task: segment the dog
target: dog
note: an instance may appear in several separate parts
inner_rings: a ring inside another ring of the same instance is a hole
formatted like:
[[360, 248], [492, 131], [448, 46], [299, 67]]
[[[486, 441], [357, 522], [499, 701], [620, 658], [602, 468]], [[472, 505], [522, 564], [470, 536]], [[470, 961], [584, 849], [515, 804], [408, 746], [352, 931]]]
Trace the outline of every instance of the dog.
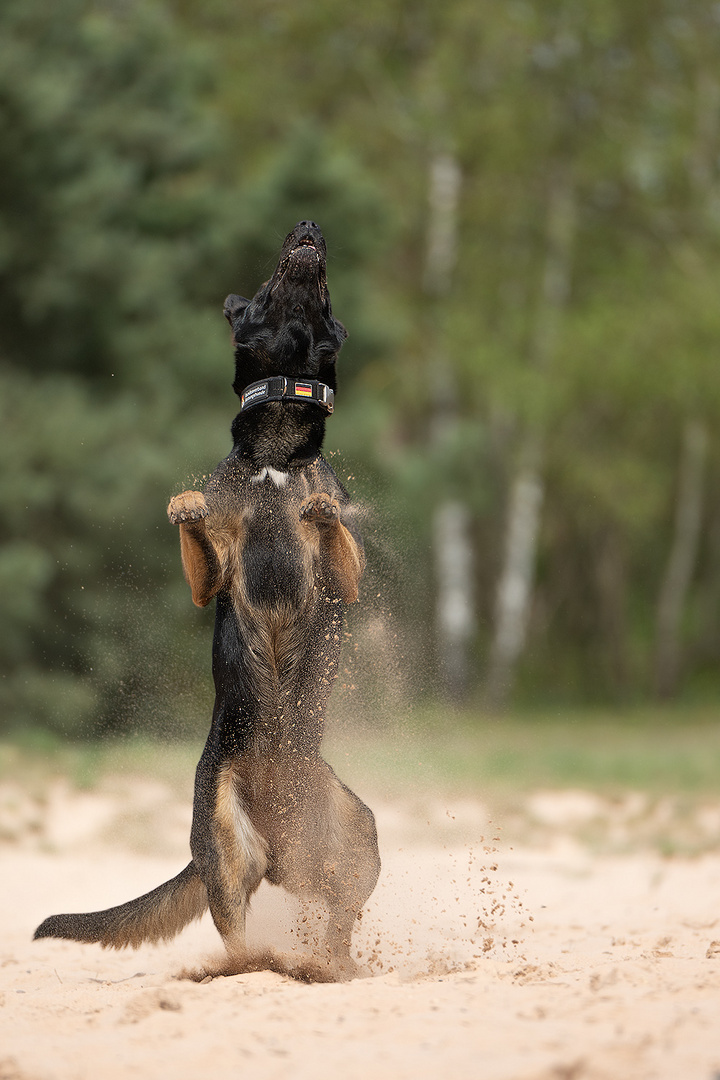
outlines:
[[251, 300], [232, 293], [224, 303], [235, 353], [235, 389], [242, 406], [231, 427], [233, 450], [216, 468], [202, 491], [187, 491], [172, 498], [168, 507], [169, 522], [179, 526], [182, 567], [197, 607], [216, 600], [212, 666], [216, 694], [210, 732], [196, 772], [189, 863], [176, 877], [137, 899], [100, 912], [51, 916], [38, 927], [34, 938], [58, 937], [118, 948], [169, 939], [209, 909], [235, 971], [251, 969], [245, 942], [245, 922], [250, 898], [264, 878], [303, 899], [323, 902], [329, 915], [320, 960], [328, 979], [348, 979], [359, 972], [349, 950], [357, 917], [376, 885], [380, 864], [374, 815], [319, 755], [326, 709], [338, 665], [344, 605], [355, 602], [365, 559], [355, 511], [346, 490], [321, 454], [326, 420], [334, 408], [336, 358], [347, 333], [330, 309], [325, 238], [314, 221], [301, 221], [285, 239], [275, 272]]

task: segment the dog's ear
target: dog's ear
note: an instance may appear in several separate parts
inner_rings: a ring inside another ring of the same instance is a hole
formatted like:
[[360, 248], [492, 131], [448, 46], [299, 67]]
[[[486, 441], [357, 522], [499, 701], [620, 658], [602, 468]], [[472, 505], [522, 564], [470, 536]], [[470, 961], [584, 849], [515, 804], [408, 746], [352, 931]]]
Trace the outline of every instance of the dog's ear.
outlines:
[[236, 294], [229, 294], [225, 301], [223, 311], [226, 318], [231, 326], [236, 318], [242, 314], [249, 304], [249, 300]]

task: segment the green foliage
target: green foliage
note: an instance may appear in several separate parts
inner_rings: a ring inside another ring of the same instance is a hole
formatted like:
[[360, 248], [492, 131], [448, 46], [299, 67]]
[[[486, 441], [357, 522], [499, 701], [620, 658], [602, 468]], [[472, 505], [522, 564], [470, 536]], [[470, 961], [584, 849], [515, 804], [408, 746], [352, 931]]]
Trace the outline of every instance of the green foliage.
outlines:
[[[398, 636], [406, 681], [420, 695], [436, 692], [431, 515], [439, 500], [461, 497], [472, 514], [476, 561], [478, 687], [490, 635], [509, 481], [527, 425], [543, 430], [545, 495], [534, 607], [518, 693], [527, 700], [643, 698], [648, 692], [658, 590], [671, 545], [682, 430], [694, 418], [711, 432], [701, 543], [683, 625], [686, 693], [716, 697], [720, 627], [720, 506], [717, 495], [720, 384], [716, 371], [719, 307], [720, 28], [713, 5], [664, 0], [641, 6], [610, 0], [532, 0], [488, 7], [465, 0], [297, 4], [294, 0], [103, 4], [92, 0], [7, 0], [0, 11], [0, 415], [6, 453], [0, 477], [0, 700], [4, 727], [43, 726], [77, 734], [145, 726], [163, 731], [202, 730], [209, 714], [210, 613], [193, 611], [180, 575], [176, 534], [164, 521], [167, 496], [201, 478], [229, 448], [232, 364], [220, 304], [229, 291], [251, 294], [268, 275], [283, 234], [301, 217], [314, 217], [327, 235], [334, 311], [351, 333], [342, 355], [337, 415], [328, 426], [328, 447], [368, 511], [370, 567], [363, 610], [352, 613], [358, 642], [384, 621]], [[576, 216], [570, 285], [550, 363], [536, 364], [535, 347], [547, 252], [548, 192], [559, 170], [571, 183]], [[449, 295], [430, 299], [423, 287], [429, 163], [439, 151], [452, 152], [462, 169], [456, 270]]]
[[212, 252], [215, 191], [202, 170], [217, 133], [199, 109], [198, 94], [204, 82], [196, 50], [180, 42], [171, 22], [155, 5], [129, 5], [122, 16], [80, 0], [67, 0], [51, 5], [11, 2], [3, 7], [0, 71], [3, 129], [0, 135], [3, 217], [0, 263], [4, 360], [34, 370], [72, 370], [92, 379], [135, 381], [174, 346], [181, 350], [192, 321], [182, 317], [188, 299], [207, 301], [200, 266], [215, 262], [218, 252]]
[[[242, 180], [243, 194], [223, 180], [223, 121], [206, 101], [214, 90], [209, 52], [188, 40], [167, 9], [155, 4], [128, 4], [120, 11], [77, 0], [49, 6], [31, 2], [6, 4], [0, 14], [0, 94], [4, 127], [0, 135], [0, 321], [4, 331], [0, 363], [0, 411], [8, 458], [0, 478], [0, 578], [5, 614], [0, 635], [0, 700], [5, 727], [45, 726], [77, 734], [142, 726], [175, 732], [204, 727], [210, 709], [208, 614], [193, 611], [180, 574], [176, 534], [163, 513], [169, 494], [201, 479], [230, 448], [232, 358], [220, 305], [227, 291], [256, 290], [287, 228], [314, 208], [339, 234], [343, 220], [353, 222], [352, 241], [341, 247], [337, 277], [357, 278], [357, 256], [378, 242], [368, 223], [381, 217], [372, 184], [355, 176], [350, 153], [333, 153], [319, 134], [306, 131]], [[356, 336], [356, 366], [378, 337], [369, 320]], [[363, 290], [349, 288], [354, 314], [363, 311]]]

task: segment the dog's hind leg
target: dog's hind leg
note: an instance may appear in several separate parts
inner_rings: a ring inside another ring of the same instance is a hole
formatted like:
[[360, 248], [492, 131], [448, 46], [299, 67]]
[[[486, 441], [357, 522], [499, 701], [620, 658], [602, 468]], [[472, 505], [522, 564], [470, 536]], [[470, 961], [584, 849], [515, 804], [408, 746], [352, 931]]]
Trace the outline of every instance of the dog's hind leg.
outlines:
[[[264, 876], [267, 866], [266, 843], [251, 823], [239, 794], [232, 762], [213, 767], [201, 758], [196, 783], [196, 797], [191, 842], [194, 860], [204, 881], [211, 915], [230, 957], [241, 960], [245, 952], [245, 924], [249, 900]], [[211, 798], [205, 797], [209, 786], [212, 792]]]
[[352, 934], [358, 916], [375, 887], [381, 869], [374, 816], [368, 807], [340, 781], [328, 765], [319, 757], [309, 772], [302, 808], [298, 810], [288, 842], [277, 848], [268, 878], [299, 897], [322, 900], [328, 910], [328, 922], [322, 952], [336, 979], [345, 980], [359, 973], [350, 951]]
[[380, 861], [375, 820], [371, 810], [332, 773], [330, 781], [330, 801], [326, 847], [320, 875], [320, 890], [328, 907], [329, 916], [326, 934], [326, 948], [340, 972], [353, 970], [354, 963], [350, 955], [351, 937], [359, 914], [376, 886], [380, 871]]

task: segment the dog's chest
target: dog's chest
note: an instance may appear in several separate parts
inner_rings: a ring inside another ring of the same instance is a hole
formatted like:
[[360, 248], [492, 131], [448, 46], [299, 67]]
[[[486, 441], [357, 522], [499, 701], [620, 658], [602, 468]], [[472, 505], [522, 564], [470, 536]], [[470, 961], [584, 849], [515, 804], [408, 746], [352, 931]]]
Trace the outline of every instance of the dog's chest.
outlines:
[[302, 476], [266, 470], [266, 475], [252, 478], [246, 491], [243, 510], [243, 535], [241, 555], [241, 570], [246, 599], [253, 607], [294, 607], [303, 603], [313, 585], [313, 553], [307, 541], [307, 531], [301, 528], [299, 515], [300, 507], [307, 493], [307, 485]]

